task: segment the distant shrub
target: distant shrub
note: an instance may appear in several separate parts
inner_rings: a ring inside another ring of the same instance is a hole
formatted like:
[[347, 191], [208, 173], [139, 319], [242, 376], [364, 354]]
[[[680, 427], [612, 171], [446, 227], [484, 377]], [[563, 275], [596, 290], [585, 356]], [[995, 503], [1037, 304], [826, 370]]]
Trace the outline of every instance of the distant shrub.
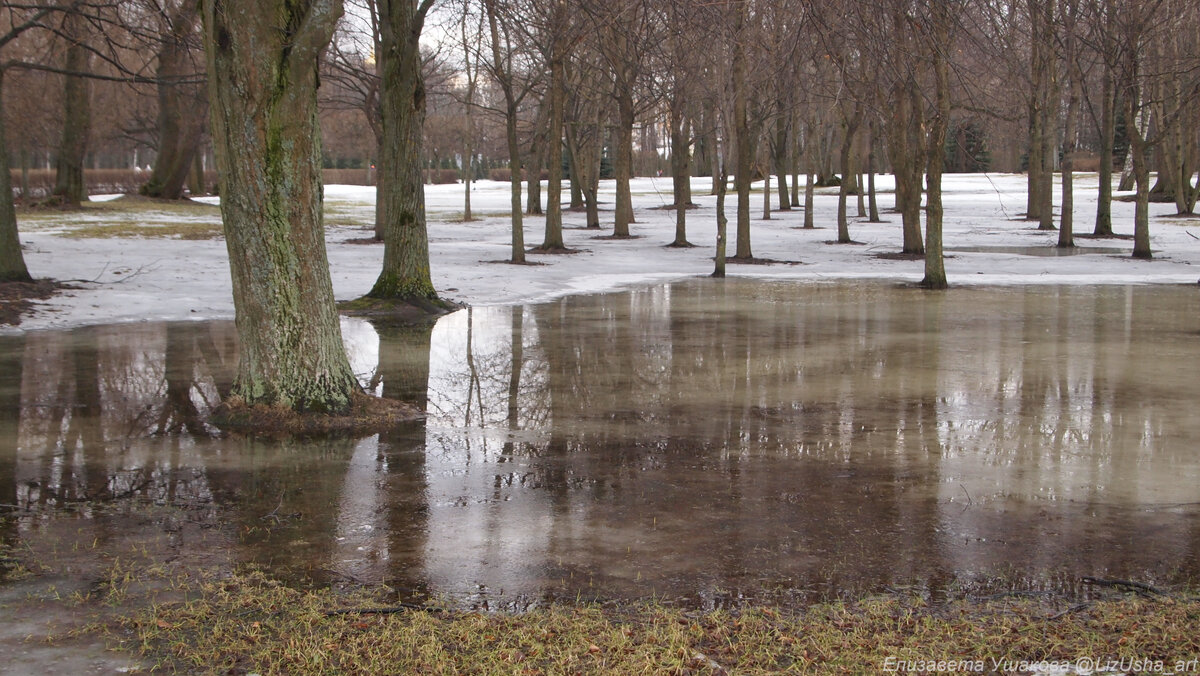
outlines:
[[375, 179], [375, 171], [361, 168], [353, 169], [343, 169], [329, 168], [323, 170], [323, 180], [326, 185], [359, 185], [363, 186], [374, 185]]
[[452, 184], [460, 182], [460, 172], [456, 169], [439, 169], [437, 170], [427, 170], [426, 175], [428, 180], [435, 184]]
[[[127, 169], [85, 169], [84, 176], [87, 194], [136, 194], [150, 176], [150, 171]], [[28, 196], [22, 193], [22, 175], [20, 169], [11, 169], [10, 173], [14, 199], [29, 200], [41, 200], [49, 197], [54, 188], [56, 173], [53, 169], [33, 169], [28, 172]], [[216, 192], [217, 175], [215, 171], [205, 172], [205, 184], [209, 191]]]
[[[494, 181], [509, 182], [511, 179], [511, 170], [506, 167], [501, 168], [496, 168], [488, 170], [488, 178]], [[548, 180], [548, 170], [543, 169], [540, 174], [540, 180]], [[527, 172], [522, 169], [522, 180], [526, 180]]]

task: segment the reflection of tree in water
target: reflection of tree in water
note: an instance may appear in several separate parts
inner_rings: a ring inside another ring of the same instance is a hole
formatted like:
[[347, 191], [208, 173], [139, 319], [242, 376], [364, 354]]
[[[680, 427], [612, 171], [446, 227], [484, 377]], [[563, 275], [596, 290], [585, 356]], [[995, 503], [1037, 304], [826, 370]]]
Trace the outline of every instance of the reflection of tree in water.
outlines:
[[[522, 522], [544, 534], [525, 555], [545, 562], [552, 580], [578, 573], [607, 578], [610, 589], [637, 587], [638, 575], [700, 579], [700, 586], [752, 589], [766, 578], [835, 591], [915, 582], [936, 590], [1001, 572], [1017, 585], [1026, 583], [1013, 570], [1056, 577], [1060, 570], [1129, 569], [1148, 561], [1146, 552], [1088, 543], [1089, 521], [1070, 503], [1053, 506], [1051, 519], [1038, 514], [1039, 505], [1021, 498], [1071, 482], [1070, 473], [1099, 462], [1098, 483], [1113, 483], [1109, 454], [1121, 454], [1120, 444], [1080, 438], [1081, 423], [1117, 419], [1109, 413], [1080, 417], [1098, 393], [1086, 360], [1092, 338], [1071, 291], [1023, 306], [1021, 293], [965, 291], [960, 298], [935, 297], [913, 289], [806, 287], [760, 285], [747, 289], [699, 283], [600, 297], [565, 298], [509, 317], [510, 347], [492, 350], [493, 363], [463, 368], [463, 397], [496, 414], [485, 424], [509, 430], [499, 457], [476, 459], [458, 466], [467, 478], [446, 490], [485, 490], [469, 476], [490, 471], [485, 505], [477, 517], [446, 511], [447, 523], [474, 524], [458, 531], [476, 541], [479, 559], [491, 561], [502, 533]], [[1142, 421], [1162, 427], [1162, 413], [1127, 402], [1136, 419], [1121, 424], [1125, 436]], [[510, 413], [540, 406], [548, 412], [536, 435]], [[537, 379], [519, 378], [524, 353], [545, 367]], [[1138, 531], [1128, 515], [1105, 524], [1114, 534]], [[466, 430], [438, 441], [445, 450], [476, 433]], [[499, 327], [477, 320], [471, 330], [483, 336]], [[508, 381], [488, 388], [489, 377]]]
[[[18, 508], [16, 464], [17, 460], [18, 433], [21, 413], [21, 398], [25, 344], [24, 336], [0, 337], [0, 548], [15, 545], [16, 527], [15, 512]], [[9, 567], [5, 552], [0, 549], [0, 580], [3, 580]]]

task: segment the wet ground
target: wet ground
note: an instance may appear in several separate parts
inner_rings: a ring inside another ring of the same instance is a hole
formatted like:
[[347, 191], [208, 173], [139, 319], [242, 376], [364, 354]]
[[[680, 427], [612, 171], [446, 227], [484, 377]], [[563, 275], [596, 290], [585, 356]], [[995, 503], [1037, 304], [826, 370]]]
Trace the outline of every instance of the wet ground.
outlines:
[[229, 384], [236, 354], [231, 323], [133, 324], [4, 337], [0, 348], [0, 540], [19, 558], [93, 590], [121, 557], [190, 570], [227, 570], [252, 563], [295, 583], [387, 583], [407, 599], [435, 597], [458, 606], [521, 610], [553, 599], [663, 598], [704, 608], [755, 601], [796, 603], [912, 587], [934, 594], [987, 594], [1016, 589], [1086, 595], [1083, 575], [1170, 586], [1200, 581], [1200, 381], [1200, 324], [1195, 287], [966, 288], [940, 294], [879, 284], [814, 284], [697, 280], [623, 293], [567, 298], [544, 305], [468, 309], [416, 329], [345, 319], [343, 327], [352, 361], [367, 387], [384, 396], [419, 401], [428, 420], [391, 433], [356, 439], [272, 441], [220, 436], [201, 421]]

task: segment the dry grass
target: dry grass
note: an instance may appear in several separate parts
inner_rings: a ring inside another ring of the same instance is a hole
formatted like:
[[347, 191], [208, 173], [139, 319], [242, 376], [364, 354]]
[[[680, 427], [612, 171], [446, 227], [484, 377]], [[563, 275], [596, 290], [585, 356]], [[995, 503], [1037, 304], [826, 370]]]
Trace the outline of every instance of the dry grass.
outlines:
[[324, 590], [298, 591], [254, 574], [199, 585], [188, 591], [190, 599], [145, 610], [124, 621], [121, 632], [161, 667], [199, 673], [309, 674], [314, 673], [380, 674], [399, 673], [446, 674], [654, 674], [879, 673], [889, 660], [981, 660], [985, 673], [994, 671], [994, 660], [1075, 661], [1081, 658], [1162, 660], [1168, 671], [1200, 654], [1200, 603], [1195, 599], [1150, 600], [1126, 596], [1073, 608], [1025, 598], [930, 606], [918, 598], [894, 597], [823, 605], [792, 611], [767, 607], [699, 613], [654, 604], [555, 606], [520, 614], [482, 614], [389, 606], [386, 599], [365, 593], [348, 596]]

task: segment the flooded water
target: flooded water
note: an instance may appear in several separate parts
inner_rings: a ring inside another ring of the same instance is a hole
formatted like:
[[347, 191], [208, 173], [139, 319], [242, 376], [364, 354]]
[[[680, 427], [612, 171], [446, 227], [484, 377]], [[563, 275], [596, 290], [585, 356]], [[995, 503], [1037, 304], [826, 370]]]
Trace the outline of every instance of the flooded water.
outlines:
[[420, 328], [343, 321], [351, 361], [367, 387], [384, 396], [416, 400], [429, 412], [426, 420], [387, 434], [355, 439], [272, 441], [219, 436], [200, 420], [228, 386], [236, 351], [231, 323], [138, 324], [38, 333], [0, 340], [0, 539], [70, 569], [75, 557], [135, 549], [152, 559], [224, 570], [252, 563], [294, 581], [388, 583], [410, 598], [436, 596], [462, 606], [519, 609], [557, 598], [663, 598], [706, 607], [750, 600], [800, 602], [914, 586], [934, 594], [981, 593], [1013, 589], [1084, 593], [1082, 575], [1170, 585], [1200, 581], [1200, 377], [1198, 290], [1181, 287], [968, 288], [942, 294], [878, 285], [697, 280], [617, 294], [566, 298], [546, 305], [467, 309]]

